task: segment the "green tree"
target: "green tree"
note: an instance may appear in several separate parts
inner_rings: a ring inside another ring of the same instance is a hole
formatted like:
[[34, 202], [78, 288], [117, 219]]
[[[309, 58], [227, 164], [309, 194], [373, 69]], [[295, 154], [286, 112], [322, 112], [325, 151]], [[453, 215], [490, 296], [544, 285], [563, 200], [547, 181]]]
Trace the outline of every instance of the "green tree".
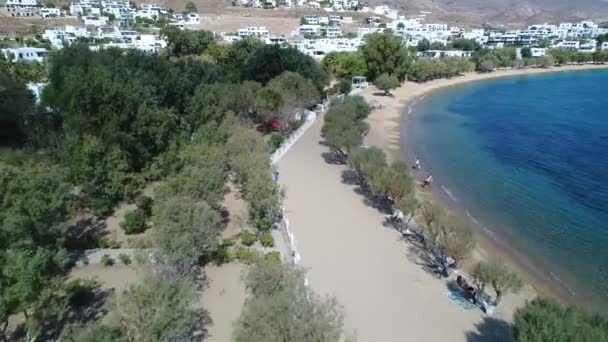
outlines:
[[125, 291], [118, 301], [113, 314], [117, 316], [118, 327], [127, 341], [147, 342], [184, 341], [190, 340], [197, 330], [201, 329], [204, 322], [200, 315], [194, 308], [194, 303], [197, 298], [193, 284], [187, 281], [163, 279], [159, 277], [150, 277], [137, 286], [132, 286], [129, 290]]
[[290, 47], [286, 48], [273, 44], [263, 46], [254, 51], [252, 55], [248, 58], [244, 67], [244, 75], [246, 79], [256, 81], [265, 84], [274, 78], [286, 71], [295, 72], [312, 81], [320, 92], [328, 83], [329, 79], [327, 73], [320, 64], [315, 61], [312, 57], [305, 55], [296, 49]]
[[480, 49], [480, 45], [474, 40], [470, 39], [455, 39], [452, 43], [452, 47], [457, 50], [470, 51], [476, 51]]
[[144, 212], [138, 209], [129, 212], [125, 214], [124, 221], [120, 223], [121, 228], [125, 231], [126, 234], [137, 234], [142, 233], [146, 230], [145, 216]]
[[290, 265], [279, 263], [272, 263], [261, 260], [249, 271], [246, 280], [246, 284], [252, 295], [246, 302], [240, 317], [236, 324], [233, 334], [234, 340], [238, 342], [287, 341], [299, 342], [312, 341], [339, 341], [342, 334], [343, 316], [342, 311], [334, 298], [321, 298], [308, 287], [304, 285], [304, 274], [302, 270]]
[[0, 126], [4, 128], [0, 131], [0, 145], [17, 145], [23, 143], [26, 137], [25, 125], [27, 125], [28, 114], [34, 109], [34, 96], [26, 87], [24, 83], [8, 77], [3, 74], [0, 77]]
[[287, 107], [283, 112], [290, 112], [294, 110], [299, 110], [310, 107], [320, 101], [320, 94], [311, 80], [305, 78], [294, 72], [287, 71], [268, 82], [267, 87], [280, 94], [283, 101], [283, 106]]
[[190, 275], [195, 271], [195, 267], [211, 257], [216, 252], [219, 245], [218, 241], [222, 226], [219, 214], [212, 209], [209, 205], [203, 202], [197, 202], [188, 197], [172, 197], [155, 203], [153, 210], [154, 235], [156, 243], [159, 248], [162, 260], [171, 267], [170, 273], [174, 271], [179, 275]]
[[416, 47], [416, 50], [419, 51], [426, 51], [431, 49], [431, 45], [430, 41], [426, 39], [423, 39], [419, 41]]
[[161, 30], [161, 34], [168, 40], [167, 51], [170, 56], [179, 57], [191, 55], [200, 55], [211, 46], [214, 41], [214, 33], [206, 31], [180, 30], [178, 28], [171, 26], [167, 26]]
[[338, 56], [337, 60], [337, 64], [334, 70], [336, 77], [349, 79], [355, 76], [361, 76], [367, 74], [367, 66], [365, 61], [361, 55], [357, 53], [343, 53]]
[[538, 65], [544, 68], [548, 68], [553, 67], [555, 63], [554, 58], [550, 55], [546, 55], [538, 59]]
[[185, 13], [196, 13], [198, 12], [197, 7], [192, 1], [188, 1], [185, 5], [184, 9]]
[[604, 317], [590, 314], [578, 308], [572, 307], [563, 307], [552, 299], [539, 298], [527, 303], [525, 307], [518, 309], [515, 314], [514, 323], [514, 337], [517, 342], [571, 341], [591, 342], [608, 340], [608, 322]]
[[363, 100], [363, 105], [359, 102], [360, 97], [345, 97], [343, 100], [335, 101], [325, 116], [322, 132], [327, 144], [336, 155], [344, 160], [353, 149], [358, 147], [362, 144], [363, 136], [368, 132], [368, 125], [363, 120], [369, 113], [369, 107]]
[[519, 276], [501, 259], [491, 259], [491, 260], [478, 263], [473, 271], [472, 275], [478, 285], [478, 288], [483, 291], [487, 285], [491, 285], [496, 294], [494, 305], [498, 305], [505, 294], [511, 292], [516, 293], [523, 287], [523, 282]]
[[399, 81], [396, 77], [388, 75], [389, 74], [384, 73], [377, 78], [374, 83], [376, 87], [380, 90], [384, 91], [385, 95], [388, 96], [390, 95], [390, 91], [397, 88], [399, 85]]
[[368, 73], [367, 75], [369, 79], [374, 80], [384, 73], [395, 76], [401, 81], [405, 79], [409, 68], [412, 62], [413, 58], [403, 44], [400, 38], [394, 35], [391, 30], [384, 30], [384, 32], [371, 34], [365, 36], [365, 43], [361, 48], [361, 54], [367, 65]]

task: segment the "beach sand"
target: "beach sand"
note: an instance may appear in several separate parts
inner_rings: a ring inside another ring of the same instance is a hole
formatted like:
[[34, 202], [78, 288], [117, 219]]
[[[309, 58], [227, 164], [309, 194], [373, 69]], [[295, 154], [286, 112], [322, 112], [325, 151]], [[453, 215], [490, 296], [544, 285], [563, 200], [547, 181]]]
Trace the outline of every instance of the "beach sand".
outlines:
[[[504, 335], [509, 333], [503, 320], [510, 320], [514, 308], [523, 304], [524, 298], [507, 296], [492, 317], [497, 320], [485, 320], [481, 310], [466, 311], [448, 299], [446, 282], [438, 279], [418, 265], [408, 250], [408, 245], [395, 230], [383, 226], [384, 215], [366, 203], [365, 198], [356, 192], [356, 187], [341, 182], [343, 172], [348, 170], [347, 166], [328, 163], [325, 159], [329, 154], [328, 148], [322, 145], [321, 128], [324, 121], [321, 117], [284, 158], [278, 164], [282, 177], [281, 183], [286, 187], [285, 211], [295, 235], [303, 266], [308, 269], [308, 278], [311, 286], [320, 294], [335, 296], [345, 309], [345, 333], [356, 335], [358, 341], [470, 341], [482, 335], [490, 340], [505, 340]], [[501, 337], [488, 336], [494, 333]]]
[[[407, 123], [407, 117], [410, 105], [422, 97], [435, 91], [472, 82], [505, 77], [572, 71], [583, 71], [599, 69], [608, 69], [608, 65], [573, 65], [543, 69], [517, 69], [496, 71], [492, 73], [471, 73], [449, 79], [440, 79], [424, 83], [405, 82], [401, 87], [393, 91], [390, 97], [385, 96], [373, 86], [360, 93], [369, 103], [382, 105], [381, 109], [373, 111], [368, 120], [370, 130], [366, 139], [366, 144], [379, 147], [385, 151], [390, 160], [403, 160], [407, 152], [403, 135], [402, 137], [403, 128]], [[508, 260], [521, 273], [528, 284], [532, 285], [538, 294], [553, 297], [567, 304], [573, 304], [572, 299], [568, 292], [563, 288], [544, 275], [532, 269], [514, 256], [505, 246], [478, 231], [479, 241], [479, 246], [473, 254], [472, 260], [478, 260], [493, 256], [499, 256]], [[418, 194], [428, 201], [445, 204], [443, 198], [435, 192], [422, 192]]]

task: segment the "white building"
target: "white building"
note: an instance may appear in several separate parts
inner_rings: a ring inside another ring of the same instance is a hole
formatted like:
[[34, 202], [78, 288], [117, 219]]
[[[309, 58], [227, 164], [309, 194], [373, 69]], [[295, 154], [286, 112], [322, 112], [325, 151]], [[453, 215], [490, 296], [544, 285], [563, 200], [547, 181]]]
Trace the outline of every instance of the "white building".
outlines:
[[106, 26], [108, 23], [109, 18], [104, 16], [85, 16], [87, 17], [83, 17], [84, 25], [87, 26], [93, 26], [95, 27]]
[[29, 17], [34, 16], [37, 12], [37, 0], [5, 0], [4, 7], [6, 12], [8, 16], [15, 17]]
[[199, 14], [195, 13], [189, 13], [184, 16], [184, 24], [189, 25], [193, 25], [200, 24], [200, 18]]
[[54, 17], [52, 18], [60, 17], [61, 15], [61, 10], [58, 8], [41, 8], [38, 13], [38, 14], [44, 18], [45, 18]]
[[608, 42], [603, 42], [601, 45], [600, 49], [603, 51], [608, 50]]
[[532, 47], [534, 48], [530, 48], [531, 54], [531, 56], [535, 58], [544, 57], [546, 54], [546, 49], [544, 48]]
[[321, 26], [319, 25], [300, 25], [297, 30], [297, 35], [303, 36], [305, 37], [309, 36], [320, 35], [321, 31]]
[[48, 50], [41, 48], [24, 47], [20, 48], [9, 48], [0, 50], [0, 51], [4, 56], [7, 60], [18, 62], [20, 61], [33, 62], [42, 62], [47, 59], [49, 54]]
[[356, 52], [363, 44], [363, 40], [358, 38], [349, 39], [345, 38], [323, 38], [321, 39], [308, 39], [292, 44], [295, 47], [300, 51], [317, 59], [322, 59], [327, 54], [331, 52]]
[[249, 26], [243, 29], [239, 29], [238, 34], [241, 37], [261, 37], [261, 38], [269, 36], [269, 32], [266, 27], [261, 26], [259, 27], [253, 26]]
[[83, 27], [77, 27], [68, 25], [63, 28], [56, 28], [52, 30], [46, 30], [42, 36], [45, 39], [49, 40], [53, 47], [58, 48], [62, 48], [64, 44], [70, 45], [76, 41], [78, 37], [85, 38], [90, 38], [91, 34]]
[[321, 27], [320, 31], [323, 36], [330, 38], [336, 38], [342, 35], [342, 32], [340, 28], [338, 27]]
[[474, 55], [472, 51], [452, 50], [427, 50], [429, 51], [417, 52], [417, 56], [424, 58], [436, 59], [438, 58], [449, 57], [466, 58], [470, 58]]

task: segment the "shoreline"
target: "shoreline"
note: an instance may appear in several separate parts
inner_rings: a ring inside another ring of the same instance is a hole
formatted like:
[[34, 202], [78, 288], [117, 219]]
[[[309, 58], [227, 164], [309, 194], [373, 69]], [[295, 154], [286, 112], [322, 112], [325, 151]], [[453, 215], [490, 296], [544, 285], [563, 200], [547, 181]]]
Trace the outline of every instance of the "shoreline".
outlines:
[[[469, 73], [449, 79], [439, 79], [423, 83], [405, 82], [397, 89], [392, 92], [393, 96], [389, 97], [375, 95], [379, 92], [375, 87], [371, 86], [360, 94], [370, 103], [383, 105], [381, 109], [374, 110], [368, 119], [370, 129], [366, 139], [366, 144], [379, 147], [385, 151], [389, 160], [407, 160], [410, 153], [407, 147], [406, 129], [408, 116], [413, 110], [413, 106], [422, 98], [437, 91], [470, 83], [501, 78], [544, 74], [548, 73], [599, 70], [608, 70], [608, 65], [585, 64], [587, 65], [572, 65], [542, 69], [517, 69], [501, 70], [490, 73]], [[472, 256], [472, 261], [482, 260], [490, 256], [498, 256], [503, 258], [517, 270], [525, 281], [534, 288], [536, 295], [552, 297], [565, 304], [576, 304], [576, 299], [571, 295], [569, 287], [556, 279], [551, 279], [551, 274], [546, 274], [534, 265], [534, 260], [528, 260], [527, 256], [519, 253], [503, 239], [498, 238], [466, 214], [466, 208], [461, 208], [450, 202], [448, 196], [442, 193], [440, 188], [435, 188], [430, 191], [419, 191], [419, 195], [425, 199], [437, 203], [471, 222], [474, 231], [478, 238], [478, 244]]]

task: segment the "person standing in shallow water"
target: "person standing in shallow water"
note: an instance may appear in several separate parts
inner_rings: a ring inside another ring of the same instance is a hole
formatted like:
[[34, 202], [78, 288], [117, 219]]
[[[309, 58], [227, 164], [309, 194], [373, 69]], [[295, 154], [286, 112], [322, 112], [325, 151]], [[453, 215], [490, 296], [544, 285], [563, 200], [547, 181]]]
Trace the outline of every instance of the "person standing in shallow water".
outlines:
[[419, 159], [416, 159], [413, 169], [416, 170], [420, 170], [421, 168], [421, 164]]

